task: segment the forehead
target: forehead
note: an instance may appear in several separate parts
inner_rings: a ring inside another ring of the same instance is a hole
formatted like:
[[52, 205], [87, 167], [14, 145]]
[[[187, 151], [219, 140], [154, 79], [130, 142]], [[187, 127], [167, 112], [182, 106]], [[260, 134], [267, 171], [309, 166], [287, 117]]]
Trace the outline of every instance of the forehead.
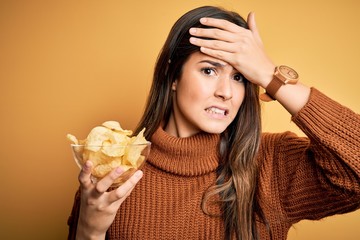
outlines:
[[188, 58], [184, 65], [188, 65], [204, 63], [208, 63], [214, 65], [215, 67], [228, 68], [234, 69], [230, 64], [222, 60], [212, 57], [201, 52], [193, 52]]

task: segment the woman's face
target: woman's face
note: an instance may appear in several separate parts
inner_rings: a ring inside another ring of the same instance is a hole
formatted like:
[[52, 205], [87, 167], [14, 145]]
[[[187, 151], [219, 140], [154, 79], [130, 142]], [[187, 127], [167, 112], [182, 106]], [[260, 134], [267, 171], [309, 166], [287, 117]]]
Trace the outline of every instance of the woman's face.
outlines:
[[181, 76], [172, 84], [173, 96], [173, 110], [168, 123], [165, 129], [169, 134], [179, 137], [187, 137], [195, 134], [201, 131], [212, 133], [220, 133], [224, 131], [234, 119], [243, 101], [245, 92], [245, 88], [242, 75], [235, 69], [227, 63], [199, 52], [195, 52], [189, 56], [188, 60], [184, 63]]

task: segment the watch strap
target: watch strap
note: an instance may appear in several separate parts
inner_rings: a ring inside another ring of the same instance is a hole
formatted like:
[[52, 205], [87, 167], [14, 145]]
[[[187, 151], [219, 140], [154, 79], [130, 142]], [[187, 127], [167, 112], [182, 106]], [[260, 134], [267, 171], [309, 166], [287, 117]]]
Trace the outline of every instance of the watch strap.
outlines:
[[276, 93], [278, 91], [280, 87], [284, 85], [284, 82], [279, 79], [279, 78], [274, 75], [273, 79], [272, 80], [268, 85], [266, 88], [266, 94], [270, 96], [274, 101], [275, 99], [274, 97]]
[[267, 102], [274, 101], [275, 99], [274, 97], [276, 93], [283, 84], [284, 86], [284, 82], [283, 82], [274, 75], [273, 79], [271, 81], [266, 88], [266, 92], [261, 94], [260, 97], [261, 100], [265, 102]]

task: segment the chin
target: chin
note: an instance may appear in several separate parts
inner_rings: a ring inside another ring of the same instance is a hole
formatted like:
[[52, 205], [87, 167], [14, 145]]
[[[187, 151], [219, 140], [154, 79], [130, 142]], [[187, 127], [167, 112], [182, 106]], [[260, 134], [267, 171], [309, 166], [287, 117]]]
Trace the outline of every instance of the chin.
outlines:
[[202, 128], [202, 131], [213, 134], [220, 134], [225, 131], [228, 126], [228, 125], [224, 126], [209, 126]]

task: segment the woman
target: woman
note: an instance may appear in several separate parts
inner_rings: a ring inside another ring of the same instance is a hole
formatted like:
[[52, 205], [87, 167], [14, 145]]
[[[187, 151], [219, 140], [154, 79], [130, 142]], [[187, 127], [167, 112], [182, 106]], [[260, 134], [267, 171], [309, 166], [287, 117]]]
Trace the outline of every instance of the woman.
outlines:
[[[68, 222], [70, 227], [69, 239], [140, 239], [285, 239], [291, 225], [303, 219], [318, 219], [338, 213], [343, 213], [356, 210], [360, 205], [360, 133], [360, 116], [328, 98], [316, 89], [311, 89], [298, 82], [296, 72], [288, 67], [277, 68], [265, 53], [255, 23], [254, 14], [250, 13], [247, 22], [236, 13], [213, 7], [201, 7], [188, 12], [177, 21], [171, 30], [157, 61], [153, 81], [145, 111], [136, 132], [146, 126], [146, 137], [152, 141], [152, 150], [147, 163], [143, 170], [135, 173], [126, 183], [115, 189], [108, 188], [123, 171], [117, 168], [95, 185], [90, 181], [91, 161], [86, 163], [79, 176], [80, 188], [76, 195], [73, 210]], [[275, 134], [261, 133], [259, 97], [259, 85], [269, 93], [260, 97], [266, 100], [275, 99], [287, 109], [292, 116], [292, 120], [307, 134], [308, 138], [301, 138], [290, 132]], [[287, 71], [290, 84], [284, 84], [278, 75], [282, 68]], [[342, 122], [345, 117], [348, 121]]]

